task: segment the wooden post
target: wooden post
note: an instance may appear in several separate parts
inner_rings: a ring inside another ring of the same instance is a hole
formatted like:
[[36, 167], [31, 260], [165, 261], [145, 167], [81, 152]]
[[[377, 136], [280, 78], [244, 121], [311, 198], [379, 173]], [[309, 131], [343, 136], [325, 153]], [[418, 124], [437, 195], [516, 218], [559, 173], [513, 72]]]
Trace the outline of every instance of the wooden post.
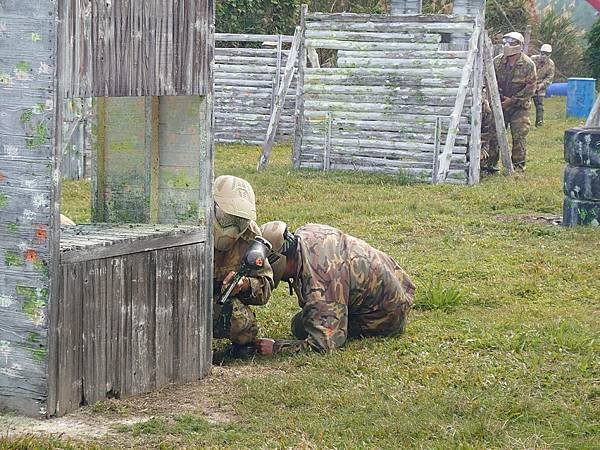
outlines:
[[145, 193], [146, 197], [149, 201], [149, 223], [158, 223], [159, 207], [159, 97], [153, 96], [151, 97], [145, 97], [146, 120], [145, 135], [145, 160], [146, 172]]
[[437, 184], [438, 179], [439, 159], [440, 148], [441, 136], [441, 119], [438, 115], [435, 120], [434, 141], [433, 163], [432, 174], [432, 184]]
[[292, 164], [294, 168], [299, 168], [300, 164], [300, 157], [303, 133], [304, 109], [304, 77], [307, 59], [307, 54], [305, 42], [306, 24], [306, 16], [308, 12], [308, 5], [304, 4], [301, 6], [300, 23], [300, 37], [298, 61], [298, 71], [296, 96], [295, 119], [295, 123], [294, 140], [292, 152]]
[[596, 99], [592, 109], [585, 123], [584, 127], [587, 128], [596, 127], [600, 127], [600, 93]]
[[484, 34], [480, 33], [477, 46], [478, 51], [475, 63], [472, 86], [471, 125], [471, 133], [469, 147], [469, 169], [468, 180], [469, 184], [478, 184], [480, 176], [481, 131], [482, 109], [481, 102], [482, 104], [483, 74], [483, 58]]
[[308, 60], [309, 58], [311, 64], [311, 68], [316, 68], [316, 69], [320, 68], [319, 56], [315, 48], [313, 47], [308, 47], [307, 52], [308, 50]]
[[327, 111], [326, 118], [326, 135], [324, 151], [323, 168], [324, 171], [330, 171], [331, 145], [332, 120], [332, 113]]
[[290, 86], [295, 70], [295, 64], [297, 60], [299, 45], [300, 43], [301, 31], [300, 27], [296, 27], [294, 37], [286, 65], [283, 80], [280, 84], [275, 101], [274, 107], [270, 118], [266, 136], [263, 145], [263, 151], [259, 159], [257, 170], [261, 170], [266, 168], [271, 151], [276, 137], [277, 129], [283, 110], [286, 96]]
[[438, 170], [437, 183], [445, 181], [450, 165], [453, 149], [457, 134], [461, 115], [464, 105], [470, 78], [472, 74], [475, 57], [477, 53], [477, 44], [481, 30], [481, 24], [477, 20], [473, 34], [469, 42], [469, 51], [465, 65], [463, 67], [460, 84], [458, 90], [456, 101], [452, 112], [450, 116], [450, 122], [447, 133], [446, 140], [443, 151], [439, 158], [439, 166]]
[[95, 183], [92, 199], [94, 215], [93, 222], [103, 222], [106, 220], [105, 213], [105, 201], [106, 153], [107, 142], [106, 141], [106, 107], [107, 97], [99, 97], [97, 100], [97, 137], [95, 157], [95, 176], [92, 177]]
[[485, 40], [485, 44], [483, 50], [485, 75], [490, 97], [491, 105], [494, 118], [498, 144], [504, 168], [504, 175], [511, 175], [514, 171], [508, 145], [508, 141], [501, 104], [492, 56], [492, 44], [490, 39], [486, 33]]

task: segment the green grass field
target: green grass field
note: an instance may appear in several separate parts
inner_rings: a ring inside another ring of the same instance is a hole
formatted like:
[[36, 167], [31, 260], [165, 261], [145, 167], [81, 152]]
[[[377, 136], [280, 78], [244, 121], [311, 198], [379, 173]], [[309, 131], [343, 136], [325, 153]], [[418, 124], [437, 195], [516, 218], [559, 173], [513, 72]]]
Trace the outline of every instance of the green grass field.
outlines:
[[[530, 133], [527, 172], [508, 178], [498, 175], [472, 187], [407, 183], [407, 178], [353, 173], [296, 172], [290, 168], [290, 146], [276, 147], [268, 171], [259, 174], [254, 170], [260, 150], [255, 146], [230, 146], [217, 148], [215, 173], [243, 176], [255, 187], [260, 223], [275, 219], [285, 220], [292, 229], [308, 222], [327, 223], [365, 240], [396, 258], [418, 284], [416, 306], [410, 316], [406, 334], [398, 338], [357, 340], [330, 354], [312, 354], [232, 363], [241, 374], [228, 388], [221, 401], [233, 408], [235, 421], [213, 424], [199, 411], [182, 413], [175, 410], [128, 427], [120, 427], [111, 438], [95, 440], [97, 445], [121, 445], [253, 448], [600, 448], [600, 229], [565, 229], [535, 218], [562, 214], [562, 138], [564, 130], [580, 122], [564, 119], [564, 100], [547, 100], [547, 125]], [[256, 309], [263, 337], [289, 337], [289, 320], [298, 307], [282, 285], [267, 306]], [[63, 212], [79, 221], [89, 220], [88, 183], [65, 183]], [[0, 441], [0, 447], [79, 445], [77, 441], [24, 437]]]

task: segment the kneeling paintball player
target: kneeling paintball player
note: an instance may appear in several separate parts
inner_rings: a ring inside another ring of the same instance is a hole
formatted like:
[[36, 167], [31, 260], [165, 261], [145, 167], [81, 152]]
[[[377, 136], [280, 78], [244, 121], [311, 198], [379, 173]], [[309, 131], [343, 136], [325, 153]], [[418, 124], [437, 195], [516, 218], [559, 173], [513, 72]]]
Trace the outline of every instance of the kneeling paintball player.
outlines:
[[262, 234], [256, 222], [255, 196], [251, 186], [246, 180], [230, 175], [217, 177], [214, 183], [215, 216], [213, 233], [214, 239], [214, 248], [213, 337], [218, 338], [229, 338], [233, 344], [222, 353], [223, 356], [238, 357], [245, 357], [253, 355], [257, 351], [253, 343], [258, 333], [258, 325], [254, 314], [248, 305], [263, 305], [267, 303], [273, 287], [273, 279], [272, 270], [267, 260], [261, 261], [261, 268], [241, 277], [233, 288], [227, 301], [221, 304], [220, 300], [223, 292], [234, 280], [249, 247], [256, 237]]
[[412, 304], [415, 287], [407, 274], [394, 259], [363, 241], [326, 225], [310, 224], [301, 227], [292, 235], [283, 221], [268, 222], [261, 227], [263, 237], [270, 241], [274, 251], [279, 257], [276, 261], [272, 260], [275, 286], [282, 280], [287, 281], [296, 294], [302, 310], [293, 317], [291, 324], [292, 333], [298, 340], [257, 339], [256, 344], [261, 354], [268, 355], [284, 352], [295, 353], [308, 350], [325, 351], [342, 346], [348, 338], [372, 336], [391, 336], [401, 334], [404, 330], [408, 314]]

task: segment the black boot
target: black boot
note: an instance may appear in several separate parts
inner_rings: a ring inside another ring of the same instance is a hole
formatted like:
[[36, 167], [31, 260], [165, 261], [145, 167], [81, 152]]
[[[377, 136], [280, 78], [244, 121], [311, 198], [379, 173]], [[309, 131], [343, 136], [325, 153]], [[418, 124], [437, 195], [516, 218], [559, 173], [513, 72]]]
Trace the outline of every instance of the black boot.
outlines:
[[253, 357], [257, 354], [257, 348], [251, 344], [249, 345], [231, 344], [222, 350], [214, 353], [213, 356], [213, 363], [216, 364], [228, 359], [245, 359]]

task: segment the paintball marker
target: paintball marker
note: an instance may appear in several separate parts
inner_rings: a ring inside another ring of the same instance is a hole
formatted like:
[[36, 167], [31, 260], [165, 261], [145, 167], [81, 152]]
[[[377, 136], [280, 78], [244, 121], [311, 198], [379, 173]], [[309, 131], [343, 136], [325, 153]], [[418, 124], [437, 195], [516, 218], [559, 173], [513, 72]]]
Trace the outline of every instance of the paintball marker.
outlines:
[[259, 270], [263, 268], [265, 262], [270, 252], [272, 247], [269, 241], [259, 236], [257, 236], [251, 243], [242, 260], [240, 267], [234, 276], [227, 288], [218, 299], [217, 303], [221, 305], [225, 304], [228, 300], [231, 293], [242, 277]]

